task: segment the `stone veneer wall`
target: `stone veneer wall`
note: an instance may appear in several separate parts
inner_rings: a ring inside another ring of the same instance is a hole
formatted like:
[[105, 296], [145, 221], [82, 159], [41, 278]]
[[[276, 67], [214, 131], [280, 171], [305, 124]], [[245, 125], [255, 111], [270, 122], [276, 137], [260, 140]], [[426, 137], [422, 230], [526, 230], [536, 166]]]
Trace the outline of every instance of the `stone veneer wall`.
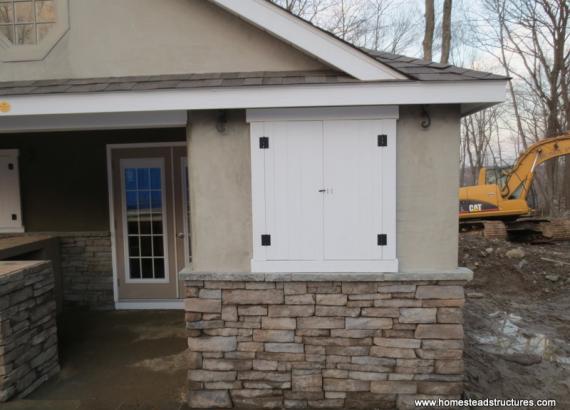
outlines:
[[[56, 309], [54, 294], [54, 276], [49, 262], [2, 262], [0, 268], [0, 403], [11, 398], [25, 396], [59, 371], [57, 338]], [[2, 270], [14, 265], [23, 267], [2, 273]]]
[[51, 236], [58, 237], [60, 241], [61, 270], [64, 304], [68, 306], [79, 307], [95, 310], [114, 310], [112, 251], [111, 236], [109, 232], [103, 231], [85, 232], [33, 232], [21, 234], [0, 234], [0, 237], [10, 237], [14, 236], [44, 234]]
[[72, 233], [57, 233], [53, 235], [60, 237], [61, 249], [61, 271], [62, 269], [64, 303], [68, 305], [83, 307], [96, 310], [103, 310], [114, 309], [113, 285], [112, 252], [110, 232], [74, 232]]
[[190, 359], [188, 404], [192, 408], [414, 408], [413, 400], [419, 398], [459, 398], [463, 391], [463, 326], [464, 282], [437, 281], [395, 282], [309, 282], [197, 281], [187, 280], [185, 305]]

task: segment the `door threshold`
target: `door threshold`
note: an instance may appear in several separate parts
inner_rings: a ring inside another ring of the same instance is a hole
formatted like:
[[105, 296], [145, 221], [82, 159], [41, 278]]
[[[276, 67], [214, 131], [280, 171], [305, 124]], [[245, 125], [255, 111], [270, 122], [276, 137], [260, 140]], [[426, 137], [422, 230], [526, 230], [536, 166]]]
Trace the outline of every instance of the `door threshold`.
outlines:
[[184, 301], [180, 299], [131, 299], [129, 300], [124, 300], [115, 302], [115, 309], [118, 310], [184, 310]]

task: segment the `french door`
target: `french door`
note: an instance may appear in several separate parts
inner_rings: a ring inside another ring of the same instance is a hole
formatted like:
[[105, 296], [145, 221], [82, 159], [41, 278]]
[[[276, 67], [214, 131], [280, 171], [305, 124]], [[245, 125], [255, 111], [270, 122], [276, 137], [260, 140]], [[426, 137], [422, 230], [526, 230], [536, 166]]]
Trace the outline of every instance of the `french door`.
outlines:
[[181, 288], [178, 278], [178, 274], [190, 260], [190, 235], [188, 207], [188, 184], [185, 146], [162, 146], [136, 147], [121, 146], [111, 149], [111, 157], [116, 263], [119, 300], [140, 299], [166, 300], [179, 298]]

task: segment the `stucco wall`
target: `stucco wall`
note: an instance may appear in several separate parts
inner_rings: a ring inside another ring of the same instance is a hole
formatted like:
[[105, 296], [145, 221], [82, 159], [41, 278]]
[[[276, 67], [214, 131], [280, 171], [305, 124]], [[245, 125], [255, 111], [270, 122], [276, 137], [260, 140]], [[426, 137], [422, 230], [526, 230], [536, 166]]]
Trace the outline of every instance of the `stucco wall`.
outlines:
[[[457, 263], [458, 222], [457, 218], [459, 169], [459, 108], [452, 106], [431, 107], [432, 126], [426, 130], [421, 127], [421, 109], [417, 107], [401, 107], [398, 124], [397, 173], [397, 215], [398, 255], [401, 271], [439, 271], [456, 269]], [[192, 128], [189, 154], [193, 239], [193, 271], [226, 272], [249, 271], [251, 254], [251, 191], [250, 172], [249, 127], [244, 121], [244, 112], [235, 112], [231, 115], [227, 130], [223, 135], [215, 130], [215, 112], [192, 114]]]
[[192, 268], [197, 271], [230, 272], [242, 272], [250, 270], [252, 226], [251, 217], [251, 181], [250, 158], [249, 126], [245, 121], [245, 112], [235, 111], [229, 113], [226, 131], [222, 134], [215, 128], [216, 112], [193, 112], [190, 117], [191, 125], [189, 129], [189, 175], [192, 234]]
[[458, 238], [459, 145], [460, 125], [458, 106], [437, 107], [433, 106], [428, 108], [432, 121], [431, 125], [427, 130], [421, 127], [421, 107], [401, 107], [397, 130], [398, 147], [397, 168], [397, 214], [398, 254], [401, 271], [415, 271], [452, 269], [457, 266]]
[[320, 69], [324, 67], [321, 63], [243, 21], [205, 0], [99, 0], [70, 0], [70, 30], [59, 42], [43, 61], [11, 63], [0, 63], [0, 81], [64, 78], [215, 72], [304, 70]]

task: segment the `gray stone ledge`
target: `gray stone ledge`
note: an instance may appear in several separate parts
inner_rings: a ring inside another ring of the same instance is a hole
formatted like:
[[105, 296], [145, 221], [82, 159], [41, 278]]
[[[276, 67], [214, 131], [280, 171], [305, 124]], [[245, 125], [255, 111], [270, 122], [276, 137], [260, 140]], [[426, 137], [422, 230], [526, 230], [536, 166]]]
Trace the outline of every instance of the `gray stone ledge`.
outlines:
[[46, 261], [38, 260], [36, 261], [0, 261], [0, 278], [6, 278], [9, 276], [21, 273], [25, 274], [29, 274], [43, 269], [47, 267], [51, 266], [51, 261]]
[[305, 281], [310, 282], [333, 281], [370, 282], [378, 282], [419, 281], [470, 281], [473, 277], [473, 272], [469, 269], [461, 267], [454, 270], [444, 271], [409, 272], [387, 273], [273, 273], [229, 272], [197, 272], [187, 268], [183, 269], [179, 275], [182, 280], [204, 281], [238, 281], [261, 282], [300, 282]]

